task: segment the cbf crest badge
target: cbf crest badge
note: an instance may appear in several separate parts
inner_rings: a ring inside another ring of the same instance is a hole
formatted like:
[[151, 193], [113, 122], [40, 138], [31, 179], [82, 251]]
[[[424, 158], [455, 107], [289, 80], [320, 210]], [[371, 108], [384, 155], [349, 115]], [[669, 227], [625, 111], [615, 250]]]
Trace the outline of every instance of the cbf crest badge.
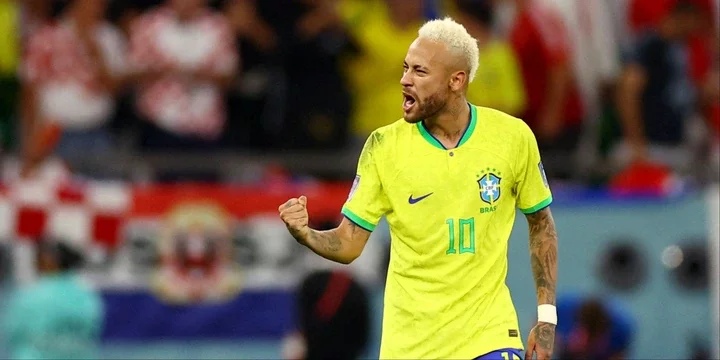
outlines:
[[502, 193], [501, 190], [501, 173], [497, 169], [487, 168], [482, 173], [481, 177], [477, 181], [480, 191], [480, 197], [482, 201], [493, 206], [500, 198]]

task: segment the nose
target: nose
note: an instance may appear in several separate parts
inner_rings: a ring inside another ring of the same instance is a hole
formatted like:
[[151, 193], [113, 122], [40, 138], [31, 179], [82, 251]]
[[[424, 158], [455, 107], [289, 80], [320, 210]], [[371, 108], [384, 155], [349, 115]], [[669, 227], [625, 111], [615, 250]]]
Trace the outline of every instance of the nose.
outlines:
[[409, 71], [405, 71], [403, 74], [402, 78], [401, 76], [400, 84], [404, 87], [408, 87], [412, 85], [411, 76], [411, 72]]

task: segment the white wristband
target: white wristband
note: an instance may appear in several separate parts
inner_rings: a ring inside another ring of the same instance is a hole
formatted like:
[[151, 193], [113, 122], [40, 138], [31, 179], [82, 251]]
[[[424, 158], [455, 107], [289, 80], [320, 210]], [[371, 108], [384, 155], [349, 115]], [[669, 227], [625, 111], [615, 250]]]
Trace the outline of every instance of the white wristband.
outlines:
[[557, 315], [556, 306], [549, 304], [543, 304], [538, 306], [538, 322], [542, 322], [557, 325]]

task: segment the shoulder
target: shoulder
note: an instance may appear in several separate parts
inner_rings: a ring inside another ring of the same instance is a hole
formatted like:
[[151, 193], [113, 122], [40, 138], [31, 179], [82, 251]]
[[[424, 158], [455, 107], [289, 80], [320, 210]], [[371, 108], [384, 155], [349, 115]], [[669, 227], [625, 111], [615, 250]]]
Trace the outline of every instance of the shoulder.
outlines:
[[373, 150], [386, 150], [391, 148], [399, 142], [404, 140], [411, 133], [414, 126], [417, 125], [407, 123], [404, 119], [400, 119], [392, 123], [376, 129], [368, 136], [366, 143], [366, 148], [370, 148]]
[[502, 134], [503, 136], [520, 137], [525, 138], [529, 136], [534, 138], [534, 134], [526, 122], [519, 118], [506, 113], [502, 111], [490, 108], [478, 106], [475, 106], [477, 113], [478, 122], [483, 123], [483, 128], [488, 128], [489, 132], [496, 134]]

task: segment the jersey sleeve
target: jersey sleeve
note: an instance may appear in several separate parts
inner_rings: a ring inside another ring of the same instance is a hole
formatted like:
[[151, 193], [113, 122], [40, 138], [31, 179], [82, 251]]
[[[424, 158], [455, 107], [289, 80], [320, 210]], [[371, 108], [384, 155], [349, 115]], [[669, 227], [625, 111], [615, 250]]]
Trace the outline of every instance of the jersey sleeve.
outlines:
[[524, 214], [530, 214], [538, 211], [548, 206], [552, 203], [552, 195], [543, 166], [536, 139], [529, 127], [525, 126], [522, 131], [518, 154], [519, 158], [518, 164], [518, 168], [516, 172], [518, 180], [516, 184], [517, 206]]
[[379, 165], [383, 158], [380, 146], [382, 139], [382, 134], [374, 132], [367, 140], [360, 155], [357, 168], [357, 173], [347, 200], [342, 209], [342, 214], [351, 221], [357, 225], [369, 231], [373, 231], [382, 216], [388, 212], [390, 207], [389, 202], [383, 188], [378, 171]]

